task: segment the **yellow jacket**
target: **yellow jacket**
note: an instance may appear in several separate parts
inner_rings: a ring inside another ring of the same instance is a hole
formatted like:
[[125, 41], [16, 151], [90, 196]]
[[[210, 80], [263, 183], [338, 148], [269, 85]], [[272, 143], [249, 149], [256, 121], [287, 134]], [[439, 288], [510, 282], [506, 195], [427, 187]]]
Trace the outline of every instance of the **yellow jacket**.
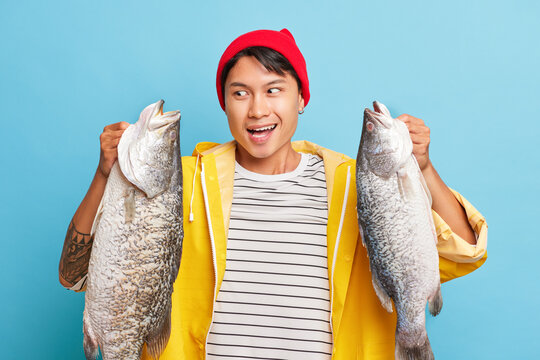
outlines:
[[[224, 144], [202, 143], [197, 145], [193, 156], [182, 157], [184, 202], [184, 239], [181, 265], [172, 296], [171, 337], [160, 360], [205, 359], [205, 346], [213, 315], [213, 305], [221, 286], [225, 270], [227, 236], [230, 210], [232, 201], [236, 143], [232, 141]], [[327, 242], [331, 305], [331, 323], [333, 331], [333, 360], [368, 359], [394, 359], [394, 351], [396, 315], [385, 310], [374, 292], [366, 249], [362, 245], [357, 222], [356, 203], [355, 160], [343, 155], [306, 141], [293, 142], [293, 147], [296, 151], [316, 154], [323, 157], [327, 182], [328, 208]], [[486, 261], [487, 226], [484, 218], [471, 204], [455, 191], [455, 196], [465, 209], [470, 223], [477, 236], [477, 246], [472, 246], [453, 232], [437, 213], [433, 212], [438, 237], [441, 282], [465, 275], [480, 267]], [[142, 359], [150, 359], [145, 350]], [[190, 222], [190, 209], [193, 215]]]

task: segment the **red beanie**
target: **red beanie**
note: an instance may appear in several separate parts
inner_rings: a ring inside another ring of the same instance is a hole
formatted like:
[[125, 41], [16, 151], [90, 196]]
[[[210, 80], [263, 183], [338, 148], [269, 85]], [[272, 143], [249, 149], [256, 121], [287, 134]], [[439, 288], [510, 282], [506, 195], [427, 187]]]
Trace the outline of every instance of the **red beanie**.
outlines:
[[255, 30], [242, 35], [235, 39], [227, 48], [219, 61], [216, 79], [217, 94], [222, 108], [225, 112], [225, 102], [221, 87], [221, 77], [223, 69], [226, 63], [239, 52], [247, 47], [256, 46], [264, 46], [277, 51], [285, 57], [289, 61], [299, 77], [305, 106], [307, 105], [310, 97], [308, 79], [305, 59], [297, 46], [291, 33], [285, 28], [280, 31], [268, 30]]

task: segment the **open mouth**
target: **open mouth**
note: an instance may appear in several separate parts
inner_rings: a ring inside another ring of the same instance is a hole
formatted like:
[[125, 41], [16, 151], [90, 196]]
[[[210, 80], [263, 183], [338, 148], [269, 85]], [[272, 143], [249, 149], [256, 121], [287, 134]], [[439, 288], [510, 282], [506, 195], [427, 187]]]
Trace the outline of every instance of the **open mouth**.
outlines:
[[372, 110], [368, 108], [365, 108], [364, 114], [367, 115], [368, 119], [388, 129], [390, 127], [388, 123], [386, 123], [384, 114]]
[[255, 129], [247, 129], [247, 130], [253, 137], [257, 138], [261, 138], [266, 136], [272, 131], [276, 128], [277, 124], [272, 124], [274, 125], [271, 125]]

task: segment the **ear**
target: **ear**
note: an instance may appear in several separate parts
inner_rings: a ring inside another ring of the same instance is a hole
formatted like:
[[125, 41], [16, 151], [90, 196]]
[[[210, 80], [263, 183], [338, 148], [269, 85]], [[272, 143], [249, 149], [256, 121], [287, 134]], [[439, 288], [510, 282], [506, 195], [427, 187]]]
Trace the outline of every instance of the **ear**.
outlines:
[[304, 100], [301, 89], [298, 96], [300, 97], [298, 99], [299, 107], [298, 111], [302, 111], [303, 110], [305, 106], [304, 104]]

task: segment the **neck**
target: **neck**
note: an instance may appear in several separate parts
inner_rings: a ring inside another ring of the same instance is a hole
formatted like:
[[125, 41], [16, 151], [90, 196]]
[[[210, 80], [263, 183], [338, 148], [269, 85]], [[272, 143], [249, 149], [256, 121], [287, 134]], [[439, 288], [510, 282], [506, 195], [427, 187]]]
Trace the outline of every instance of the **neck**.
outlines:
[[301, 155], [292, 148], [292, 144], [290, 142], [275, 153], [267, 157], [261, 158], [257, 158], [248, 153], [247, 151], [238, 144], [236, 148], [236, 161], [244, 168], [252, 172], [267, 175], [272, 175], [286, 173], [290, 172], [297, 168], [301, 159]]

